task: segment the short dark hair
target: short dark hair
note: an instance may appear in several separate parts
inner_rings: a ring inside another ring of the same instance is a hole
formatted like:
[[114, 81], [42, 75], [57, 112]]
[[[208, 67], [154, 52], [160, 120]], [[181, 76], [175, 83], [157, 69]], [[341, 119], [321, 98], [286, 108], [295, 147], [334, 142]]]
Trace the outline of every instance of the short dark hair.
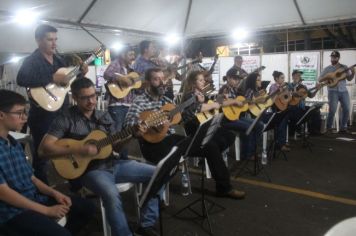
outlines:
[[26, 105], [26, 99], [21, 95], [13, 91], [1, 89], [0, 92], [0, 111], [7, 112], [11, 110], [15, 105]]
[[141, 55], [144, 54], [145, 50], [149, 48], [149, 45], [153, 42], [148, 40], [144, 40], [140, 42], [139, 47]]
[[279, 71], [273, 71], [273, 74], [272, 75], [275, 81], [278, 77], [279, 78], [282, 74], [283, 76], [283, 73]]
[[243, 60], [242, 56], [238, 55], [234, 57], [234, 61], [237, 61], [235, 60], [239, 59]]
[[94, 83], [88, 78], [84, 77], [80, 78], [78, 78], [73, 81], [71, 85], [71, 91], [73, 95], [73, 96], [77, 97], [79, 94], [80, 90], [84, 88], [95, 87]]
[[158, 68], [151, 68], [147, 70], [146, 69], [145, 75], [145, 79], [146, 81], [150, 81], [152, 77], [152, 73], [162, 72], [162, 69]]
[[40, 25], [36, 28], [35, 33], [35, 39], [41, 39], [45, 37], [46, 33], [52, 32], [55, 33], [58, 31], [55, 27], [49, 25], [43, 24], [41, 25]]

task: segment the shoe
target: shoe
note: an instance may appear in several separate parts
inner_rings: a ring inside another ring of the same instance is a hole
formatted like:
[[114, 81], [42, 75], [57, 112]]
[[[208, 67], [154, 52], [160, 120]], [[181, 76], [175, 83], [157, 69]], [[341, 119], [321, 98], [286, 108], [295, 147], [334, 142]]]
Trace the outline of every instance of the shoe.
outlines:
[[216, 195], [218, 197], [230, 198], [235, 199], [241, 199], [245, 198], [245, 192], [234, 189], [230, 190], [230, 191], [225, 193], [217, 192]]
[[291, 148], [286, 145], [283, 145], [280, 150], [283, 151], [287, 152], [291, 151]]
[[322, 132], [323, 135], [328, 136], [332, 136], [334, 133], [332, 129], [327, 129], [323, 134]]
[[155, 229], [155, 228], [151, 226], [152, 227], [140, 227], [136, 230], [135, 235], [140, 236], [159, 236], [159, 234]]
[[339, 130], [339, 132], [337, 133], [342, 134], [347, 134], [352, 135], [352, 132], [351, 131], [347, 129], [342, 129], [344, 130]]

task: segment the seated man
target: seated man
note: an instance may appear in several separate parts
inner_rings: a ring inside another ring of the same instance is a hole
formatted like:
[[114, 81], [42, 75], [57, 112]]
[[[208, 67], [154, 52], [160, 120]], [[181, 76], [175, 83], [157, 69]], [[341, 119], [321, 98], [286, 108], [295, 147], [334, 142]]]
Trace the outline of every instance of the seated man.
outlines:
[[[34, 176], [32, 169], [26, 158], [21, 144], [9, 135], [9, 131], [21, 130], [22, 127], [27, 120], [27, 114], [25, 110], [26, 101], [23, 96], [11, 91], [5, 90], [0, 90], [0, 224], [3, 230], [12, 232], [17, 235], [37, 235], [35, 236], [54, 235], [63, 236], [78, 232], [87, 222], [94, 213], [94, 206], [89, 202], [83, 199], [75, 198], [71, 198], [50, 187]], [[65, 216], [68, 215], [68, 221], [64, 229], [55, 221]]]
[[[75, 79], [71, 86], [73, 97], [77, 104], [69, 109], [67, 113], [64, 113], [56, 118], [52, 124], [50, 129], [42, 141], [39, 149], [39, 153], [49, 158], [71, 154], [77, 154], [87, 156], [92, 156], [98, 154], [98, 147], [92, 144], [86, 144], [77, 148], [59, 145], [56, 141], [63, 138], [82, 139], [88, 135], [93, 130], [101, 130], [109, 134], [116, 133], [115, 125], [109, 113], [96, 110], [97, 99], [94, 85], [90, 79], [86, 78]], [[103, 199], [103, 203], [111, 229], [112, 235], [133, 235], [130, 230], [123, 210], [121, 198], [116, 185], [118, 183], [130, 182], [135, 183], [148, 183], [156, 167], [147, 164], [141, 163], [131, 160], [120, 160], [112, 153], [108, 158], [92, 161], [83, 175], [79, 177], [81, 184]], [[157, 235], [153, 227], [158, 216], [158, 201], [152, 198], [143, 210], [140, 225], [138, 232], [139, 235]], [[114, 150], [120, 145], [119, 142], [113, 142]], [[143, 129], [140, 125], [138, 129]]]
[[[164, 77], [164, 73], [159, 68], [155, 68], [146, 70], [145, 79], [148, 84], [148, 86], [143, 94], [137, 97], [133, 102], [127, 114], [125, 121], [124, 126], [131, 126], [139, 124], [141, 112], [149, 110], [158, 110], [167, 103], [172, 103], [170, 99], [164, 95], [165, 91], [163, 83]], [[214, 141], [210, 141], [203, 150], [198, 147], [197, 146], [193, 152], [195, 156], [201, 156], [206, 157], [213, 177], [216, 182], [216, 195], [220, 197], [227, 197], [235, 199], [243, 199], [246, 193], [234, 189], [230, 182], [230, 175], [221, 155], [221, 150], [225, 149], [229, 146], [228, 142], [223, 142], [224, 149]], [[145, 159], [156, 164], [168, 154], [173, 146], [177, 146], [178, 148], [177, 152], [183, 155], [188, 147], [191, 138], [178, 135], [168, 131], [167, 136], [162, 141], [155, 143], [148, 142], [140, 136], [139, 141], [142, 153]], [[233, 134], [231, 134], [232, 138], [231, 139], [233, 143]]]

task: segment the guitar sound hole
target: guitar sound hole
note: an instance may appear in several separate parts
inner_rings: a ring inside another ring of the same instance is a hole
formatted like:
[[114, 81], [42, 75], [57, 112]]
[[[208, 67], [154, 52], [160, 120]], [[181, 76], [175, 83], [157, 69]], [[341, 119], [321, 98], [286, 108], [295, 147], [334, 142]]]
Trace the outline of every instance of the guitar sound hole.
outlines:
[[97, 140], [94, 140], [92, 139], [87, 141], [86, 140], [85, 144], [88, 144], [96, 146], [96, 147], [98, 151], [99, 154], [100, 150], [100, 147], [98, 145]]

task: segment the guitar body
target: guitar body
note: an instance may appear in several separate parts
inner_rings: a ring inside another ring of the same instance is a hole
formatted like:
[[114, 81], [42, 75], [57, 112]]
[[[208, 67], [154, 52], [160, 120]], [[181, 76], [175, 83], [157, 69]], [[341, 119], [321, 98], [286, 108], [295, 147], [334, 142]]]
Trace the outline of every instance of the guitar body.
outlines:
[[308, 95], [308, 90], [305, 88], [304, 87], [297, 89], [297, 91], [296, 92], [292, 94], [292, 97], [289, 103], [289, 105], [296, 106], [294, 105], [298, 105], [301, 100], [306, 98]]
[[[157, 143], [163, 140], [166, 136], [169, 129], [170, 123], [166, 121], [167, 122], [163, 121], [157, 124], [157, 126], [146, 129], [148, 130], [142, 136], [145, 141], [152, 143]], [[160, 112], [154, 111], [144, 111], [140, 113], [140, 120], [150, 121], [156, 118], [155, 116], [161, 116], [162, 112], [165, 112], [161, 109]], [[171, 105], [175, 106], [172, 104], [171, 104]]]
[[256, 117], [257, 117], [266, 109], [270, 107], [274, 104], [273, 100], [270, 98], [268, 98], [268, 95], [261, 95], [261, 96], [254, 98], [252, 103], [248, 106], [250, 107], [248, 108], [251, 113], [252, 114]]
[[[196, 116], [199, 122], [202, 123], [211, 118], [220, 112], [219, 111], [218, 109], [213, 109], [213, 110], [202, 112], [197, 113]], [[208, 103], [214, 103], [214, 101], [210, 100], [206, 103], [210, 104]]]
[[130, 72], [129, 74], [122, 76], [134, 81], [134, 82], [131, 86], [123, 87], [118, 85], [117, 82], [111, 82], [106, 85], [107, 89], [110, 93], [110, 94], [118, 99], [126, 97], [131, 90], [141, 88], [142, 84], [142, 80], [140, 78], [139, 74], [135, 72]]
[[328, 73], [321, 79], [320, 78], [320, 82], [326, 81], [328, 82], [327, 86], [331, 88], [336, 87], [337, 85], [340, 81], [345, 79], [347, 75], [345, 70], [344, 68], [340, 68], [336, 70], [336, 71]]
[[[80, 66], [73, 67], [67, 67], [59, 68], [53, 75], [53, 77], [59, 76], [62, 77], [66, 77], [68, 84], [64, 86], [60, 86], [54, 83], [50, 83], [44, 87], [28, 88], [28, 95], [41, 107], [46, 110], [51, 112], [59, 110], [62, 106], [64, 102], [67, 93], [69, 92], [71, 83], [73, 82], [80, 70]], [[104, 46], [102, 44], [94, 53], [93, 52], [89, 58], [82, 63], [87, 65], [97, 57], [97, 56], [101, 55], [104, 50]]]
[[291, 99], [291, 94], [289, 90], [285, 89], [284, 91], [278, 94], [275, 98], [274, 103], [279, 110], [282, 111], [286, 110]]
[[[112, 144], [105, 146], [99, 150], [97, 154], [93, 156], [70, 155], [59, 157], [52, 159], [52, 162], [55, 168], [59, 175], [66, 179], [74, 179], [80, 177], [85, 171], [92, 160], [100, 159], [104, 159], [108, 157], [112, 152]], [[87, 143], [91, 143], [95, 144], [99, 140], [107, 137], [106, 133], [100, 130], [93, 130], [87, 137], [82, 140], [66, 139], [61, 139], [56, 142], [56, 144], [67, 147], [78, 147], [82, 146]]]
[[108, 84], [107, 87], [107, 88], [111, 95], [117, 98], [118, 99], [126, 97], [131, 90], [133, 89], [137, 89], [141, 87], [142, 85], [142, 81], [137, 81], [131, 86], [123, 88], [120, 87], [117, 83], [113, 82]]
[[[228, 106], [222, 107], [222, 110], [226, 118], [230, 120], [230, 121], [234, 121], [238, 119], [239, 119], [241, 113], [247, 111], [249, 107], [247, 103], [243, 103], [245, 104], [241, 107], [235, 105], [233, 106]], [[234, 99], [240, 102], [245, 102], [245, 97], [241, 96], [239, 96]]]
[[[60, 86], [54, 83], [50, 83], [44, 87], [29, 88], [29, 96], [40, 106], [44, 109], [51, 112], [59, 110], [62, 106], [64, 102], [66, 95], [69, 91], [70, 89], [70, 85], [73, 80], [72, 78], [67, 86]], [[61, 68], [57, 70], [55, 74], [61, 74], [65, 75], [69, 73], [74, 68]]]

